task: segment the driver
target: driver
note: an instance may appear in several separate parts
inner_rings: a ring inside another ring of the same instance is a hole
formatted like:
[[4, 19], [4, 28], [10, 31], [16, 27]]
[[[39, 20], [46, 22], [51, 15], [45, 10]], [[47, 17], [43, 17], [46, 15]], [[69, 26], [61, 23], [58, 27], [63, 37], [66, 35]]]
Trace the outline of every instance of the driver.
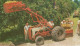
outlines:
[[48, 28], [53, 28], [54, 24], [53, 20], [51, 19], [52, 20], [48, 22]]

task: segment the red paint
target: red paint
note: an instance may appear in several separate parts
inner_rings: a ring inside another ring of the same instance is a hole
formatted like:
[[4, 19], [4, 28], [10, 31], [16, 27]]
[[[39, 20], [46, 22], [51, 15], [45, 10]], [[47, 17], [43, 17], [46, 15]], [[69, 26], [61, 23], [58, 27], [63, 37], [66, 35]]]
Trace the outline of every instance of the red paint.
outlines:
[[73, 33], [73, 30], [66, 30], [66, 33]]
[[29, 39], [32, 40], [32, 35], [31, 28], [32, 30], [31, 26], [28, 31], [29, 35], [28, 33], [29, 37]]
[[25, 8], [25, 4], [22, 4], [22, 1], [20, 1], [16, 2], [6, 3], [3, 4], [4, 10], [5, 13], [9, 13], [18, 11], [22, 11], [23, 9], [21, 8]]

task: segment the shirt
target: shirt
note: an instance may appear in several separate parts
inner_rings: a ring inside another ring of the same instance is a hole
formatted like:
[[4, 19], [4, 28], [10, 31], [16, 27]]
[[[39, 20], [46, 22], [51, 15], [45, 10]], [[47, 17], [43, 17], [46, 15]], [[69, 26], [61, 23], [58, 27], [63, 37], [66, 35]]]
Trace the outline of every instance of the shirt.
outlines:
[[54, 23], [48, 22], [51, 26], [54, 26]]
[[30, 25], [26, 26], [25, 25], [24, 29], [27, 30], [29, 29]]

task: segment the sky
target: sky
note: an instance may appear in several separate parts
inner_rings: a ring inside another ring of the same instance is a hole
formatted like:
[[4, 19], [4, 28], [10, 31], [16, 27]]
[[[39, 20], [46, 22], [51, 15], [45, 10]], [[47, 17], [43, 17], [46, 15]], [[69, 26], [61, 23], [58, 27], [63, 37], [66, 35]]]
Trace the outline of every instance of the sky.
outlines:
[[75, 0], [71, 0], [73, 1]]
[[[73, 1], [75, 0], [71, 0]], [[79, 1], [80, 1], [80, 0], [77, 0]]]

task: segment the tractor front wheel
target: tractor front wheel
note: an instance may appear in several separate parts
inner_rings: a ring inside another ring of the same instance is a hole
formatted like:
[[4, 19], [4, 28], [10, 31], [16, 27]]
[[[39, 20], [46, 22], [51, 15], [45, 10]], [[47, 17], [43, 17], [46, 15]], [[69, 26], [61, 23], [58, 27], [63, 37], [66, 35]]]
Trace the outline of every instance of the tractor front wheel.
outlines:
[[54, 29], [52, 31], [51, 36], [52, 34], [52, 39], [55, 41], [60, 41], [64, 39], [65, 37], [65, 29], [63, 27], [58, 26], [54, 27]]
[[40, 45], [44, 44], [44, 38], [41, 36], [37, 36], [35, 40], [36, 44], [36, 45]]

